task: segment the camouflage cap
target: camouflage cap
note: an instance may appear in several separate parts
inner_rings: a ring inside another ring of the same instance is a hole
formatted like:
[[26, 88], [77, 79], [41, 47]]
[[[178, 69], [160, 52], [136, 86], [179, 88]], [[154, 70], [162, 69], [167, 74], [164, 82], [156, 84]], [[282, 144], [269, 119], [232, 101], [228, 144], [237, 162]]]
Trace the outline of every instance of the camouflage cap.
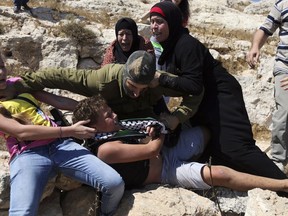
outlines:
[[156, 63], [155, 56], [145, 51], [141, 50], [132, 53], [129, 57], [125, 65], [126, 65], [124, 73], [124, 80], [129, 79], [136, 83], [143, 84], [148, 84], [153, 80], [156, 70]]

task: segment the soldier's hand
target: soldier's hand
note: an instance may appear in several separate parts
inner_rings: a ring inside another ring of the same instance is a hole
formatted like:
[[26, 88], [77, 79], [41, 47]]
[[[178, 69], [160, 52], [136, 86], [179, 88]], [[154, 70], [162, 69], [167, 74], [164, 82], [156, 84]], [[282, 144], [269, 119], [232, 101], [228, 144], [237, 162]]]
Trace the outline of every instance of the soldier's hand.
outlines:
[[150, 88], [154, 88], [158, 86], [159, 84], [159, 78], [161, 74], [160, 73], [156, 71], [155, 76], [154, 74], [154, 79], [150, 82], [149, 86]]

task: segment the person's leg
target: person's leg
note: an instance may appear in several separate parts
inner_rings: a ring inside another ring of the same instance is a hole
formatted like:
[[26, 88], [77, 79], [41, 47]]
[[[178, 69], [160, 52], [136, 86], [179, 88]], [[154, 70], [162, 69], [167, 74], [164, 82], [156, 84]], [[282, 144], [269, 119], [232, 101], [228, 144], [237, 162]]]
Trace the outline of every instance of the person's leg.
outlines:
[[21, 10], [22, 0], [15, 0], [13, 1], [14, 5], [14, 11], [15, 13], [19, 13]]
[[204, 150], [206, 142], [209, 137], [207, 130], [201, 127], [195, 127], [193, 128], [188, 128], [182, 131], [180, 135], [177, 143], [174, 147], [170, 148], [163, 146], [162, 151], [162, 156], [163, 162], [161, 178], [161, 183], [164, 183], [172, 185], [178, 185], [182, 187], [187, 188], [206, 189], [210, 187], [202, 180], [201, 174], [201, 170], [204, 165], [199, 163], [193, 162], [189, 162], [198, 158]]
[[181, 161], [194, 161], [200, 157], [200, 156], [203, 152], [207, 143], [208, 135], [207, 129], [206, 129], [202, 127], [193, 127], [189, 128], [181, 129], [180, 135], [179, 135], [177, 144], [173, 147], [172, 148], [168, 148], [169, 154], [173, 154], [173, 158], [174, 157]]
[[28, 0], [22, 0], [22, 5], [25, 11], [26, 10], [31, 10], [31, 7], [30, 7], [26, 4], [30, 1]]
[[13, 0], [14, 5], [17, 6], [21, 6], [22, 4], [22, 0]]
[[108, 165], [95, 156], [89, 151], [85, 148], [72, 140], [73, 139], [68, 139], [57, 145], [55, 145], [55, 148], [52, 152], [55, 164], [58, 166], [60, 171], [65, 175], [79, 181], [83, 183], [91, 186], [98, 190], [102, 193], [101, 200], [101, 213], [104, 215], [109, 215], [113, 214], [117, 207], [123, 195], [124, 191], [124, 183], [120, 175], [113, 169]]
[[43, 147], [39, 147], [26, 151], [14, 157], [10, 164], [10, 188], [11, 186], [10, 195], [10, 203], [9, 216], [36, 216], [37, 214], [39, 203], [44, 189], [48, 181], [49, 177], [52, 177], [53, 173], [51, 161], [49, 159], [48, 154], [48, 150], [47, 146]]
[[221, 166], [211, 166], [211, 171], [208, 166], [204, 166], [202, 170], [202, 174], [204, 182], [205, 182], [209, 185], [226, 187], [234, 190], [241, 191], [247, 191], [256, 188], [266, 189], [274, 191], [281, 191], [288, 192], [288, 179], [275, 179], [258, 176], [245, 173], [239, 172], [227, 167]]
[[[220, 68], [219, 71], [214, 71], [215, 75], [217, 78], [217, 84], [213, 83], [208, 83], [209, 86], [217, 86], [217, 89], [207, 89], [206, 94], [199, 109], [203, 115], [201, 115], [211, 132], [211, 140], [208, 145], [212, 159], [212, 163], [215, 165], [224, 165], [239, 171], [256, 175], [279, 179], [284, 179], [288, 177], [277, 167], [269, 157], [256, 146], [252, 131], [251, 124], [246, 109], [240, 84], [234, 77]], [[205, 158], [206, 161], [202, 160], [199, 162], [208, 162], [209, 158]]]
[[278, 166], [283, 172], [284, 170], [284, 166], [287, 161], [288, 136], [287, 132], [288, 110], [288, 91], [284, 90], [280, 85], [281, 85], [280, 80], [288, 76], [286, 75], [279, 75], [275, 76], [275, 98], [276, 108], [273, 114], [272, 120], [273, 122], [272, 134], [271, 147], [272, 147], [271, 151], [271, 155], [272, 159]]

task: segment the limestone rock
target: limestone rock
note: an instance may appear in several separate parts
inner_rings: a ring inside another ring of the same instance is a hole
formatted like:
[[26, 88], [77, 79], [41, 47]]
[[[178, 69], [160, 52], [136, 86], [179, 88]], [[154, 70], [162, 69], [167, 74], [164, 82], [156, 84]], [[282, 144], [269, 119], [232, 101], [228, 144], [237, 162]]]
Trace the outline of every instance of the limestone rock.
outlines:
[[144, 189], [138, 190], [134, 190], [126, 191], [118, 209], [115, 216], [120, 216], [124, 215], [131, 216], [151, 215], [164, 216], [184, 215], [189, 216], [199, 215], [220, 216], [220, 213], [216, 206], [212, 201], [207, 198], [202, 197], [191, 191], [181, 188], [174, 188], [167, 186], [151, 185], [147, 185]]
[[[146, 20], [139, 22], [142, 15], [147, 13], [157, 1], [151, 0], [128, 0], [124, 1], [98, 0], [64, 0], [62, 1], [30, 1], [34, 8], [32, 13], [24, 13], [14, 14], [9, 0], [6, 7], [1, 2], [0, 11], [1, 28], [0, 43], [1, 51], [4, 56], [7, 67], [12, 72], [27, 70], [35, 70], [48, 67], [84, 68], [93, 69], [98, 68], [102, 62], [104, 50], [115, 38], [114, 26], [118, 18], [128, 15], [137, 21], [139, 33], [148, 38], [152, 35]], [[263, 0], [254, 4], [249, 0], [193, 0], [190, 4], [191, 14], [188, 27], [192, 35], [205, 44], [216, 59], [221, 60], [230, 73], [234, 75], [241, 84], [248, 113], [253, 127], [258, 134], [259, 129], [264, 131], [264, 136], [269, 136], [271, 127], [271, 117], [275, 107], [273, 96], [273, 80], [272, 71], [275, 52], [278, 41], [277, 32], [270, 38], [261, 50], [260, 62], [256, 69], [250, 69], [245, 60], [245, 56], [250, 47], [253, 33], [265, 19], [274, 0]], [[117, 213], [118, 216], [127, 215], [133, 216], [142, 215], [152, 216], [159, 215], [220, 215], [214, 196], [205, 194], [199, 195], [189, 190], [158, 185], [151, 185], [139, 190], [126, 191]], [[45, 191], [39, 210], [39, 216], [60, 216], [75, 215], [84, 216], [95, 213], [98, 202], [94, 189], [85, 186], [61, 176], [50, 181]], [[229, 190], [217, 188], [217, 196], [221, 210], [229, 215], [285, 215], [284, 210], [288, 207], [287, 198], [280, 198], [273, 192], [256, 189], [244, 194]], [[8, 216], [9, 200], [9, 174], [8, 155], [6, 148], [1, 143], [0, 162], [0, 216]], [[95, 43], [88, 45], [82, 45], [61, 34], [59, 27], [72, 21], [76, 23], [82, 23], [95, 34]], [[84, 97], [61, 90], [50, 90], [57, 94], [68, 95], [73, 98], [79, 100]]]
[[278, 216], [283, 216], [287, 215], [287, 211], [288, 199], [286, 198], [280, 197], [274, 192], [273, 192], [266, 190], [258, 189], [254, 189], [248, 192], [248, 201], [245, 216], [259, 216], [257, 215], [265, 216], [269, 216], [273, 215]]

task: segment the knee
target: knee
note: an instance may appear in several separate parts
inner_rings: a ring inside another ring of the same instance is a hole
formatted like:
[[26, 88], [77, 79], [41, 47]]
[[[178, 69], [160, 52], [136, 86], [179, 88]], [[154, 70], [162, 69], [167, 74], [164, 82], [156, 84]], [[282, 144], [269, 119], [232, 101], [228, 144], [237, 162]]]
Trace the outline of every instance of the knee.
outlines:
[[110, 184], [107, 185], [106, 189], [108, 189], [110, 193], [115, 193], [119, 194], [124, 192], [125, 186], [124, 182], [121, 176], [119, 174], [116, 179], [116, 176], [110, 180]]
[[119, 192], [123, 192], [125, 187], [125, 184], [122, 178], [123, 177], [121, 177], [117, 179], [116, 183], [114, 183], [114, 187], [115, 189], [113, 190], [117, 190]]

